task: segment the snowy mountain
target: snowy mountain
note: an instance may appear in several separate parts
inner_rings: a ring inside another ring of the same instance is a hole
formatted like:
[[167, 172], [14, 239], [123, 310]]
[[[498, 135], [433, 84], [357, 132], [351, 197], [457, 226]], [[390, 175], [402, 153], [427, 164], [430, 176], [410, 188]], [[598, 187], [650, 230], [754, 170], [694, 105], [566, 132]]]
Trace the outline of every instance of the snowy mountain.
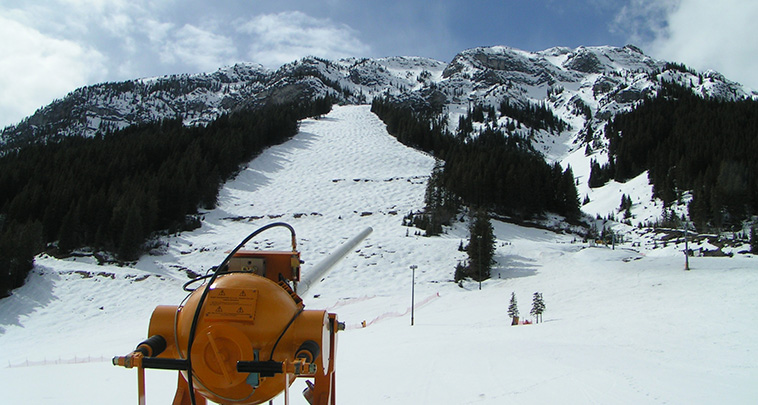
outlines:
[[[461, 52], [448, 63], [418, 57], [352, 58], [333, 61], [311, 57], [285, 64], [275, 71], [252, 64], [237, 64], [206, 74], [165, 76], [83, 87], [39, 110], [18, 124], [5, 128], [0, 136], [0, 152], [50, 137], [71, 136], [89, 136], [142, 123], [179, 118], [186, 126], [207, 125], [223, 114], [240, 110], [258, 109], [267, 104], [281, 104], [328, 97], [342, 104], [366, 104], [379, 95], [390, 95], [406, 108], [429, 112], [443, 118], [450, 132], [457, 132], [462, 119], [475, 107], [496, 109], [505, 101], [515, 109], [541, 108], [553, 115], [561, 127], [540, 127], [514, 116], [502, 114], [486, 123], [474, 122], [474, 130], [480, 130], [489, 125], [501, 128], [513, 128], [550, 162], [558, 162], [565, 168], [570, 166], [577, 181], [578, 196], [594, 203], [599, 194], [618, 201], [630, 186], [620, 185], [613, 194], [589, 187], [591, 162], [608, 163], [608, 138], [603, 134], [607, 121], [619, 113], [631, 110], [645, 98], [657, 94], [664, 82], [675, 82], [702, 96], [720, 100], [756, 99], [758, 95], [712, 71], [699, 73], [682, 65], [653, 59], [634, 46], [622, 47], [581, 47], [574, 49], [558, 47], [534, 53], [502, 46], [473, 48]], [[637, 204], [634, 225], [658, 219], [662, 211]], [[584, 205], [583, 211], [593, 216], [606, 216], [609, 212], [596, 209], [609, 204], [602, 202]]]
[[[607, 47], [552, 48], [538, 52], [528, 52], [501, 46], [469, 49], [460, 53], [449, 63], [418, 57], [394, 57], [371, 59], [352, 58], [333, 61], [312, 57], [286, 64], [273, 71], [254, 64], [236, 64], [210, 73], [190, 75], [175, 75], [85, 86], [42, 108], [18, 124], [3, 129], [0, 141], [4, 148], [13, 148], [42, 137], [77, 135], [88, 136], [137, 124], [179, 117], [187, 125], [205, 125], [222, 114], [240, 109], [257, 108], [267, 103], [279, 103], [330, 96], [342, 104], [360, 104], [370, 102], [374, 96], [387, 93], [406, 97], [448, 115], [451, 130], [456, 128], [458, 117], [474, 105], [497, 105], [506, 98], [513, 105], [544, 104], [571, 127], [563, 136], [571, 139], [572, 148], [580, 148], [588, 125], [600, 130], [607, 119], [620, 111], [627, 110], [644, 97], [657, 91], [661, 80], [676, 81], [691, 87], [693, 92], [722, 99], [738, 99], [758, 96], [715, 72], [698, 73], [682, 66], [652, 59], [633, 46]], [[555, 148], [548, 133], [538, 131], [533, 140], [551, 160], [562, 160], [568, 155], [561, 140]], [[590, 148], [602, 149], [603, 140], [597, 136]]]
[[[646, 96], [656, 93], [662, 80], [674, 81], [690, 87], [697, 94], [727, 100], [758, 97], [758, 95], [746, 92], [740, 84], [729, 81], [715, 72], [696, 73], [678, 65], [652, 59], [633, 46], [626, 46], [622, 48], [608, 47], [553, 48], [539, 52], [527, 52], [505, 47], [474, 48], [460, 53], [447, 65], [440, 80], [430, 84], [445, 96], [445, 104], [451, 126], [455, 126], [459, 115], [465, 113], [471, 105], [497, 105], [504, 99], [515, 105], [544, 104], [571, 127], [565, 135], [570, 136], [573, 148], [584, 147], [582, 139], [590, 125], [600, 134], [605, 122], [620, 111], [627, 111]], [[535, 141], [548, 158], [559, 161], [566, 157], [566, 150], [548, 145], [555, 138], [545, 131], [537, 131]], [[603, 137], [597, 136], [590, 145], [595, 149], [602, 149]]]
[[[324, 118], [302, 120], [299, 133], [285, 143], [267, 149], [224, 186], [216, 209], [204, 212], [202, 228], [166, 237], [134, 265], [100, 264], [88, 251], [63, 259], [40, 255], [26, 284], [0, 303], [0, 387], [5, 403], [130, 404], [137, 400], [136, 371], [111, 366], [111, 357], [126, 354], [145, 338], [150, 315], [156, 305], [178, 305], [183, 298], [188, 269], [201, 274], [220, 262], [230, 248], [259, 227], [280, 220], [295, 227], [305, 274], [347, 239], [369, 226], [375, 230], [319, 283], [302, 295], [307, 309], [330, 309], [348, 328], [337, 336], [337, 403], [449, 404], [640, 403], [752, 403], [758, 395], [758, 349], [755, 287], [758, 282], [753, 255], [737, 255], [731, 258], [691, 257], [689, 272], [683, 270], [682, 239], [649, 233], [634, 234], [614, 248], [593, 247], [573, 235], [493, 221], [497, 242], [493, 278], [482, 283], [464, 282], [461, 286], [451, 281], [456, 263], [466, 255], [456, 249], [468, 235], [466, 223], [456, 223], [441, 237], [424, 238], [402, 224], [402, 214], [422, 207], [425, 185], [435, 159], [398, 143], [366, 106], [338, 106]], [[546, 305], [543, 324], [511, 326], [506, 312], [511, 293], [515, 293], [522, 316], [528, 317], [533, 292], [542, 292]], [[147, 403], [169, 403], [173, 395], [177, 378], [173, 371], [147, 370]], [[289, 233], [273, 231], [251, 241], [248, 248], [288, 249]], [[411, 265], [415, 265], [415, 325], [410, 327]], [[300, 393], [305, 384], [300, 380], [291, 388], [291, 404], [306, 404]], [[634, 200], [647, 198], [645, 186], [630, 184], [628, 193]], [[712, 247], [706, 239], [689, 243], [692, 249]], [[597, 210], [611, 210], [617, 203], [615, 197], [608, 205]], [[273, 403], [285, 403], [281, 395]]]
[[[571, 167], [579, 196], [585, 203], [581, 210], [593, 217], [613, 216], [623, 195], [645, 195], [634, 202], [633, 226], [655, 221], [663, 214], [644, 173], [636, 181], [611, 182], [606, 187], [588, 186], [592, 165], [608, 163], [609, 139], [604, 132], [608, 121], [619, 113], [633, 110], [645, 98], [660, 92], [664, 83], [675, 82], [693, 93], [715, 100], [735, 100], [758, 97], [715, 72], [698, 73], [682, 65], [652, 59], [633, 46], [607, 47], [552, 48], [538, 52], [529, 52], [501, 46], [466, 49], [446, 63], [420, 57], [393, 57], [373, 59], [346, 59], [334, 61], [311, 57], [283, 65], [278, 70], [268, 70], [258, 65], [238, 64], [207, 74], [166, 76], [83, 87], [41, 109], [17, 125], [6, 128], [0, 137], [0, 152], [50, 138], [93, 135], [138, 124], [178, 118], [185, 126], [207, 126], [223, 114], [244, 110], [256, 110], [271, 104], [291, 104], [326, 97], [343, 105], [365, 104], [378, 96], [389, 96], [403, 108], [430, 113], [446, 125], [446, 130], [465, 139], [490, 126], [526, 141], [550, 163], [559, 163], [565, 169]], [[461, 134], [460, 124], [478, 111], [487, 110], [487, 118], [474, 120], [472, 133]], [[536, 109], [549, 116], [549, 124], [529, 119], [522, 112]], [[688, 198], [686, 194], [676, 209], [678, 215], [685, 214]], [[44, 195], [39, 189], [27, 190], [31, 196]], [[26, 202], [17, 202], [15, 211], [22, 211]], [[712, 170], [718, 173], [721, 169], [716, 165]]]
[[210, 74], [175, 75], [93, 85], [77, 89], [62, 99], [40, 109], [17, 125], [4, 128], [0, 143], [12, 148], [43, 137], [78, 135], [89, 136], [137, 124], [181, 117], [185, 125], [204, 125], [214, 120], [222, 114], [245, 108], [257, 108], [267, 103], [281, 103], [330, 95], [343, 103], [363, 103], [385, 90], [413, 89], [419, 86], [419, 76], [425, 71], [437, 72], [443, 68], [443, 63], [427, 59], [397, 57], [377, 59], [347, 59], [337, 62], [311, 57], [284, 65], [274, 72], [259, 65], [239, 64], [222, 68]]

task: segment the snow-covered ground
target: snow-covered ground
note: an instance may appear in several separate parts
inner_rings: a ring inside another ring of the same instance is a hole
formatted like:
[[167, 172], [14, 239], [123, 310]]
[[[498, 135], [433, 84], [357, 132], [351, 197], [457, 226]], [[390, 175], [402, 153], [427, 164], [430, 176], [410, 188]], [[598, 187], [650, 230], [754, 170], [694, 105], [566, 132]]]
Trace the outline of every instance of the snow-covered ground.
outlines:
[[[366, 106], [337, 107], [321, 120], [304, 120], [298, 136], [263, 153], [222, 190], [218, 208], [207, 213], [202, 228], [165, 239], [167, 245], [129, 267], [99, 265], [88, 256], [63, 260], [40, 256], [27, 284], [0, 302], [0, 390], [3, 404], [131, 404], [136, 402], [136, 371], [111, 366], [110, 357], [128, 353], [145, 337], [150, 315], [157, 304], [177, 305], [185, 295], [180, 286], [187, 280], [185, 268], [201, 274], [214, 265], [247, 234], [273, 221], [286, 221], [296, 228], [305, 273], [344, 241], [370, 225], [375, 231], [329, 273], [325, 280], [302, 295], [308, 309], [329, 309], [348, 325], [340, 334], [337, 355], [337, 403], [447, 404], [642, 403], [753, 403], [758, 396], [758, 259], [747, 254], [728, 258], [690, 258], [691, 271], [685, 271], [681, 245], [649, 250], [646, 245], [590, 248], [571, 235], [495, 222], [497, 267], [479, 291], [477, 283], [451, 283], [454, 265], [465, 256], [456, 248], [467, 237], [466, 224], [458, 224], [441, 237], [426, 238], [401, 225], [402, 215], [422, 207], [425, 183], [435, 160], [396, 142]], [[547, 307], [542, 324], [511, 326], [506, 312], [512, 291], [516, 294], [522, 317], [528, 317], [533, 292], [542, 292]], [[175, 387], [175, 372], [147, 370], [148, 404], [170, 403]], [[287, 231], [270, 230], [247, 247], [289, 249]], [[410, 327], [411, 265], [416, 265], [415, 325]], [[292, 389], [292, 404], [305, 404], [299, 393], [305, 385], [299, 379]], [[600, 193], [591, 196], [596, 205], [602, 199]]]

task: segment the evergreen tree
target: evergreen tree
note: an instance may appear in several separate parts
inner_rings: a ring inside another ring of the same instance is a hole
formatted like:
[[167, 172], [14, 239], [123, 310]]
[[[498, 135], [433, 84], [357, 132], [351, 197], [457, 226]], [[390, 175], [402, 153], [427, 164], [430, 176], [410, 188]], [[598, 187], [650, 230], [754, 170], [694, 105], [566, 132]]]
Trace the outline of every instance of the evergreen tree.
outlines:
[[559, 176], [559, 181], [555, 196], [555, 211], [562, 213], [570, 220], [575, 220], [579, 218], [580, 214], [580, 207], [578, 194], [576, 189], [575, 180], [572, 169], [569, 165], [564, 172]]
[[481, 123], [484, 122], [484, 107], [480, 105], [476, 105], [478, 106], [474, 106], [471, 116], [473, 121]]
[[[517, 120], [520, 124], [522, 123], [533, 129], [543, 129], [552, 132], [561, 132], [566, 129], [567, 124], [559, 118], [553, 114], [551, 110], [542, 103], [536, 105], [528, 102], [523, 106], [512, 104], [507, 99], [501, 102], [499, 110], [502, 116], [506, 116]], [[492, 115], [494, 111], [489, 113]]]
[[42, 224], [37, 221], [22, 225], [8, 224], [4, 217], [0, 214], [0, 298], [10, 295], [12, 289], [22, 286], [29, 272], [33, 267], [34, 257], [43, 247], [43, 233]]
[[508, 315], [513, 319], [513, 323], [511, 324], [516, 324], [516, 319], [520, 316], [515, 295], [515, 292], [512, 292], [512, 293], [508, 309]]
[[621, 203], [619, 207], [619, 213], [623, 212], [624, 214], [624, 219], [629, 219], [631, 216], [631, 208], [633, 204], [631, 197], [626, 195], [627, 194], [622, 194]]
[[588, 182], [589, 187], [594, 188], [602, 187], [604, 185], [610, 180], [612, 170], [612, 166], [608, 164], [601, 166], [596, 160], [592, 159], [590, 165], [591, 170]]
[[465, 139], [466, 135], [470, 134], [473, 130], [473, 124], [472, 120], [469, 115], [465, 116], [461, 115], [459, 118], [458, 129], [457, 135], [460, 140]]
[[442, 231], [442, 225], [450, 225], [450, 222], [459, 209], [458, 199], [444, 187], [442, 181], [443, 163], [437, 159], [426, 188], [425, 197], [425, 228], [427, 236], [439, 235]]
[[61, 252], [68, 253], [79, 246], [80, 241], [79, 240], [81, 233], [79, 229], [79, 218], [77, 210], [73, 207], [62, 220], [60, 230], [58, 247]]
[[472, 219], [469, 227], [470, 237], [467, 252], [469, 260], [469, 276], [477, 281], [482, 281], [489, 278], [495, 249], [494, 242], [494, 232], [487, 213], [484, 209], [478, 209]]
[[757, 229], [758, 227], [755, 226], [751, 228], [750, 241], [751, 253], [758, 254], [758, 233]]
[[468, 276], [469, 269], [468, 266], [460, 262], [458, 262], [455, 269], [454, 276], [454, 282], [459, 283]]
[[142, 216], [134, 204], [130, 209], [121, 235], [119, 248], [117, 253], [122, 260], [134, 260], [139, 259], [141, 243], [143, 241], [142, 228]]
[[544, 312], [545, 306], [543, 298], [541, 293], [535, 292], [533, 295], [533, 300], [532, 307], [530, 313], [531, 315], [535, 316], [535, 322], [540, 323], [542, 320], [542, 313]]
[[[608, 138], [609, 165], [608, 172], [615, 180], [622, 182], [634, 177], [647, 170], [654, 194], [668, 205], [677, 200], [684, 190], [692, 190], [692, 199], [688, 206], [690, 217], [698, 228], [716, 230], [726, 225], [738, 226], [758, 212], [758, 183], [754, 181], [752, 174], [758, 172], [758, 137], [754, 136], [758, 124], [758, 101], [750, 99], [727, 101], [695, 95], [690, 89], [675, 83], [664, 82], [661, 89], [656, 96], [645, 100], [633, 110], [616, 115], [605, 128], [605, 134]], [[594, 187], [606, 180], [604, 170], [593, 162], [589, 186]]]

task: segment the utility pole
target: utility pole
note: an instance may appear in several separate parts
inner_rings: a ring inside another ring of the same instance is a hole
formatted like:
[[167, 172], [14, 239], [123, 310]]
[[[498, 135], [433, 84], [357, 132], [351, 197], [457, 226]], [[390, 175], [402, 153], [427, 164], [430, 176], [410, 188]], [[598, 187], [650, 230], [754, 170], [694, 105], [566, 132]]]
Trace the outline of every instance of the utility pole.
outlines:
[[411, 265], [410, 268], [412, 271], [412, 295], [411, 316], [411, 326], [415, 325], [414, 324], [414, 314], [415, 292], [415, 269], [419, 266], [415, 265]]
[[687, 231], [688, 225], [686, 221], [684, 221], [684, 229], [685, 249], [685, 270], [689, 271], [690, 270], [689, 265], [689, 255]]
[[481, 268], [482, 256], [482, 246], [483, 242], [482, 241], [483, 237], [480, 235], [478, 243], [479, 257], [477, 261], [478, 265], [478, 289], [481, 290], [482, 286]]

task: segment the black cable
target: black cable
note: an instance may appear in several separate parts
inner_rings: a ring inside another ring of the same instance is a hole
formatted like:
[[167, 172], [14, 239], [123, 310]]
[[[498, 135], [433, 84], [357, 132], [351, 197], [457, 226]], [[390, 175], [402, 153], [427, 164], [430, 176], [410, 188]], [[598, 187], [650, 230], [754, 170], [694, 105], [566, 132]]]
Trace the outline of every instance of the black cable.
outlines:
[[193, 375], [191, 359], [191, 350], [194, 339], [198, 321], [202, 306], [210, 290], [210, 286], [214, 283], [217, 277], [221, 272], [220, 270], [225, 268], [233, 256], [251, 239], [264, 231], [274, 227], [280, 226], [288, 228], [292, 236], [294, 250], [295, 233], [294, 228], [288, 224], [282, 222], [278, 222], [263, 226], [249, 235], [233, 249], [216, 269], [212, 275], [206, 287], [203, 291], [199, 299], [193, 318], [188, 338], [187, 351], [187, 379], [190, 396], [191, 404], [196, 405], [193, 383]]
[[277, 346], [281, 339], [298, 316], [303, 312], [303, 308], [300, 308], [297, 313], [293, 316], [289, 322], [285, 327], [275, 342], [275, 343], [272, 348], [270, 358], [269, 360], [272, 361], [273, 359], [274, 352]]
[[212, 277], [214, 273], [212, 274], [207, 274], [203, 276], [200, 276], [190, 280], [183, 285], [183, 290], [187, 292], [192, 292], [196, 290], [197, 289], [189, 289], [188, 286], [198, 281], [204, 280]]

